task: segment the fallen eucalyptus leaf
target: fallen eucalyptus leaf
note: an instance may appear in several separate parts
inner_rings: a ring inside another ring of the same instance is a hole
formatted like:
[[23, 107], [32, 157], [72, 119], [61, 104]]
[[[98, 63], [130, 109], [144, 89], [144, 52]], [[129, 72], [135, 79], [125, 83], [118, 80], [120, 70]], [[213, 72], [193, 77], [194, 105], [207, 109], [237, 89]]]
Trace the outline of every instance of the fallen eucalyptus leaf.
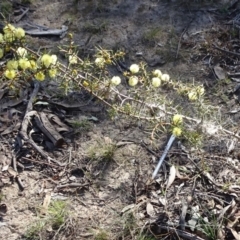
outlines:
[[149, 202], [148, 201], [146, 208], [147, 214], [152, 217], [156, 216], [155, 215], [155, 211], [152, 204]]
[[49, 103], [47, 102], [39, 101], [35, 103], [33, 104], [35, 105], [49, 105]]
[[192, 218], [192, 220], [191, 218], [188, 222], [189, 228], [190, 226], [191, 231], [194, 231], [197, 223], [197, 219]]
[[7, 171], [9, 166], [10, 165], [6, 165], [2, 167], [2, 171]]
[[219, 217], [218, 215], [217, 221], [219, 222], [224, 218], [225, 214], [229, 209], [230, 207], [231, 209], [231, 205], [229, 205], [225, 207], [220, 211]]
[[121, 210], [121, 213], [124, 213], [134, 208], [135, 206], [135, 204], [131, 204], [126, 206]]
[[92, 116], [87, 119], [89, 120], [93, 120], [91, 121], [98, 122], [99, 120], [99, 119], [93, 116]]
[[235, 239], [236, 240], [240, 240], [240, 234], [237, 233], [234, 229], [230, 228], [231, 232], [233, 235]]
[[233, 221], [228, 220], [227, 226], [228, 228], [232, 228], [236, 225], [237, 225], [240, 219], [240, 216], [236, 216], [235, 218], [235, 215]]
[[217, 65], [213, 68], [216, 75], [219, 80], [222, 80], [226, 78], [226, 74], [223, 68], [222, 68], [218, 65]]
[[9, 168], [7, 170], [10, 175], [14, 178], [19, 174], [11, 167], [7, 167]]
[[161, 197], [160, 196], [159, 201], [163, 206], [166, 206], [167, 202], [167, 199], [165, 197]]
[[42, 215], [46, 215], [47, 213], [48, 208], [51, 201], [51, 192], [47, 192], [49, 193], [46, 193], [42, 207], [40, 211], [41, 216]]
[[176, 169], [174, 165], [172, 165], [170, 169], [169, 179], [168, 177], [168, 179], [166, 188], [169, 188], [171, 186], [175, 179], [176, 175]]

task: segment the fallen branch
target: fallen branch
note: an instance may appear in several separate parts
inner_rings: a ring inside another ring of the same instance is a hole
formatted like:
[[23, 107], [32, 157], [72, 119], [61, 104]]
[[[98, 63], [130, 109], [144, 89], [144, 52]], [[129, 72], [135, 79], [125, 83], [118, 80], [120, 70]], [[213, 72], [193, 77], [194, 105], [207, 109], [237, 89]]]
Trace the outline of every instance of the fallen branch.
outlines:
[[[64, 143], [64, 139], [63, 138], [55, 129], [46, 116], [45, 113], [42, 112], [37, 115], [35, 115], [35, 120], [37, 124], [37, 125], [42, 132], [51, 140], [54, 145], [59, 147], [60, 146]], [[39, 119], [39, 114], [40, 116], [40, 118]]]
[[63, 25], [62, 28], [63, 29], [46, 29], [38, 30], [40, 29], [34, 30], [25, 30], [26, 34], [33, 36], [48, 36], [46, 35], [59, 36], [61, 39], [65, 35], [68, 29], [68, 27]]
[[240, 57], [240, 54], [238, 53], [237, 53], [223, 49], [219, 47], [214, 44], [213, 43], [213, 47], [218, 50], [228, 54]]
[[20, 134], [24, 141], [28, 142], [36, 151], [40, 153], [41, 156], [49, 161], [55, 162], [56, 163], [60, 166], [65, 166], [65, 164], [58, 161], [48, 156], [48, 154], [43, 151], [30, 137], [28, 137], [27, 133], [27, 129], [31, 119], [33, 116], [37, 116], [39, 117], [37, 112], [35, 111], [30, 111], [32, 112], [28, 112], [25, 116], [22, 124], [22, 128], [20, 132]]
[[204, 240], [204, 239], [197, 236], [188, 232], [181, 230], [177, 229], [173, 227], [164, 226], [158, 225], [158, 228], [173, 232], [174, 232], [181, 237], [185, 238], [183, 239], [196, 240]]
[[23, 140], [30, 144], [37, 152], [39, 152], [42, 157], [48, 159], [46, 160], [51, 161], [56, 163], [60, 166], [65, 166], [65, 164], [61, 163], [54, 159], [48, 156], [48, 154], [43, 151], [27, 134], [27, 130], [32, 117], [35, 116], [39, 117], [37, 112], [36, 111], [32, 111], [33, 107], [33, 101], [36, 97], [39, 90], [39, 83], [37, 82], [35, 82], [34, 87], [34, 89], [29, 100], [24, 118], [22, 123], [22, 127], [20, 133], [19, 133]]

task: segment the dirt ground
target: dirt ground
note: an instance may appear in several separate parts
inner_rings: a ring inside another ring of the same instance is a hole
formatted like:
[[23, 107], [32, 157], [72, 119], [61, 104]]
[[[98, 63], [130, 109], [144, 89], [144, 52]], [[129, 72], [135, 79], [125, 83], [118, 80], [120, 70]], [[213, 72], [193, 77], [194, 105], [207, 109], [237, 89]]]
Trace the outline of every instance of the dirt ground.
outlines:
[[[1, 239], [15, 240], [20, 239], [94, 239], [98, 240], [117, 239], [121, 240], [180, 239], [240, 239], [240, 216], [239, 205], [240, 190], [239, 145], [237, 141], [233, 151], [229, 152], [226, 137], [207, 139], [198, 150], [192, 153], [189, 144], [185, 150], [181, 148], [185, 143], [176, 142], [168, 155], [167, 160], [170, 164], [164, 164], [156, 181], [151, 180], [152, 173], [169, 137], [167, 134], [159, 134], [157, 138], [151, 140], [151, 131], [138, 121], [122, 116], [113, 120], [109, 118], [106, 107], [98, 103], [90, 103], [88, 108], [71, 110], [58, 108], [59, 114], [65, 115], [65, 123], [72, 123], [74, 131], [64, 136], [67, 143], [63, 148], [47, 148], [48, 152], [62, 162], [67, 163], [67, 167], [58, 168], [54, 163], [47, 165], [37, 163], [45, 161], [29, 146], [25, 147], [25, 157], [34, 160], [26, 165], [25, 170], [18, 169], [24, 189], [20, 188], [17, 182], [12, 180], [12, 175], [3, 170], [0, 174], [1, 183], [0, 230]], [[150, 69], [159, 68], [181, 82], [194, 82], [205, 85], [207, 101], [220, 108], [222, 125], [232, 131], [238, 131], [239, 115], [236, 89], [238, 85], [235, 75], [232, 80], [227, 74], [231, 71], [238, 72], [239, 56], [230, 56], [225, 52], [214, 48], [213, 43], [237, 53], [240, 49], [239, 38], [239, 29], [228, 23], [240, 12], [240, 5], [237, 1], [125, 0], [70, 0], [34, 0], [26, 4], [15, 1], [12, 11], [25, 6], [30, 9], [15, 25], [26, 27], [27, 22], [58, 29], [63, 25], [68, 26], [68, 32], [73, 33], [73, 38], [79, 49], [79, 55], [86, 58], [94, 54], [96, 46], [114, 50], [121, 49], [126, 52], [125, 65], [144, 61]], [[67, 215], [63, 224], [56, 230], [53, 226], [39, 227], [45, 218], [39, 214], [45, 199], [50, 195], [52, 201], [60, 200], [66, 202]], [[11, 162], [17, 132], [9, 134], [0, 133], [1, 169]], [[39, 47], [56, 50], [56, 46], [66, 44], [66, 37], [37, 37], [29, 36], [29, 46], [37, 51]], [[176, 165], [178, 170], [172, 185], [166, 190], [166, 183], [169, 177], [171, 164]], [[52, 97], [57, 99], [58, 92], [49, 86], [47, 90]], [[72, 100], [79, 102], [82, 93], [72, 93]], [[16, 125], [19, 119], [15, 118], [9, 124]], [[23, 112], [24, 103], [16, 109]], [[11, 21], [16, 20], [17, 14], [11, 16]], [[185, 221], [185, 228], [180, 224]], [[231, 116], [229, 111], [235, 111]], [[48, 142], [43, 139], [38, 142]], [[52, 111], [46, 107], [45, 111]]]

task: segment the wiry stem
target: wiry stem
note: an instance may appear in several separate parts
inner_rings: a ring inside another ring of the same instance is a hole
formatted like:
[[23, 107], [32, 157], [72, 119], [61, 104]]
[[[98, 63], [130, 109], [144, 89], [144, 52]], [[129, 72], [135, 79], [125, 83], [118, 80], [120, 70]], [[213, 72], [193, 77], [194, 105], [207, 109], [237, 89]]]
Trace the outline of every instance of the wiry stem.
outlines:
[[[122, 109], [117, 107], [110, 103], [102, 97], [98, 95], [99, 94], [84, 86], [81, 82], [81, 80], [86, 80], [86, 81], [90, 80], [88, 78], [83, 76], [82, 74], [78, 73], [77, 76], [72, 76], [68, 68], [64, 65], [58, 62], [58, 68], [62, 73], [67, 75], [72, 81], [92, 95], [92, 96], [97, 98], [98, 99], [107, 106], [115, 111], [119, 113], [125, 114], [131, 117], [144, 120], [151, 121], [155, 120], [156, 121], [160, 121], [158, 120], [163, 118], [160, 116], [149, 117], [138, 114], [134, 114], [132, 113], [126, 112]], [[142, 104], [149, 109], [155, 108], [156, 109], [160, 110], [164, 115], [173, 116], [175, 113], [167, 111], [163, 106], [150, 104], [142, 101], [143, 100], [138, 100], [131, 97], [123, 94], [113, 88], [109, 88], [110, 90], [111, 91], [122, 97], [124, 101], [128, 100], [137, 103]], [[219, 129], [223, 132], [234, 137], [240, 140], [240, 136], [228, 130], [221, 127]], [[201, 120], [186, 116], [182, 115], [183, 119], [199, 124], [201, 123]], [[94, 76], [90, 73], [87, 73], [88, 76], [93, 79], [98, 80], [98, 78]], [[40, 57], [40, 55], [30, 49], [27, 48], [28, 51], [34, 54], [39, 57]], [[173, 87], [174, 87], [174, 83], [171, 83]]]

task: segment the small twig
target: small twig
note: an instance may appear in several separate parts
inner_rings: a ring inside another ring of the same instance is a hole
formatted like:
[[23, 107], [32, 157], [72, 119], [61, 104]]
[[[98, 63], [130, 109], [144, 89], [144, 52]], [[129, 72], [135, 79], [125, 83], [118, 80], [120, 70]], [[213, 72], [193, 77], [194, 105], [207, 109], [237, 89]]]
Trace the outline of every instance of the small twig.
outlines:
[[238, 53], [233, 52], [231, 51], [225, 50], [219, 47], [214, 44], [213, 45], [214, 48], [226, 53], [236, 56], [240, 57], [240, 54]]
[[23, 170], [26, 168], [23, 166], [24, 165], [19, 162], [17, 162], [17, 166]]
[[[55, 239], [60, 237], [58, 235], [60, 231], [64, 228], [68, 229], [67, 228], [67, 225], [66, 227], [67, 221], [64, 221], [60, 226], [56, 232], [55, 233], [52, 239], [52, 240], [56, 240]], [[68, 220], [69, 222], [69, 219]]]
[[57, 186], [57, 189], [65, 188], [70, 187], [84, 187], [89, 185], [89, 183], [82, 184], [78, 183], [68, 183], [70, 184], [65, 184]]
[[26, 110], [26, 114], [31, 111], [32, 111], [33, 107], [33, 102], [37, 95], [39, 90], [40, 86], [39, 82], [35, 81], [34, 84], [34, 89], [29, 100]]
[[186, 32], [191, 24], [194, 18], [192, 18], [188, 23], [188, 24], [181, 34], [181, 35], [178, 42], [177, 50], [176, 54], [175, 59], [177, 59], [181, 45], [181, 41], [183, 36]]
[[24, 190], [25, 187], [24, 186], [19, 176], [16, 176], [16, 180], [19, 185], [19, 187], [22, 189], [20, 190]]
[[17, 169], [17, 167], [16, 158], [14, 154], [12, 157], [12, 166], [15, 171], [18, 172]]
[[189, 204], [190, 201], [186, 201], [184, 198], [182, 201], [182, 206], [181, 213], [179, 221], [179, 225], [181, 229], [181, 230], [185, 230], [185, 224], [186, 224], [185, 220]]
[[176, 53], [175, 59], [179, 58], [178, 57], [179, 52], [181, 47], [181, 41], [184, 34], [186, 33], [187, 29], [186, 27], [181, 34], [180, 38], [179, 39]]
[[15, 17], [14, 21], [17, 22], [19, 22], [22, 18], [29, 10], [29, 8], [26, 8], [25, 10], [22, 8], [21, 7], [22, 13], [22, 14], [16, 17]]
[[150, 153], [155, 156], [157, 156], [157, 153], [156, 153], [152, 150], [142, 141], [140, 142], [141, 146], [144, 146], [142, 147], [146, 148], [146, 150]]
[[43, 162], [31, 159], [24, 157], [21, 158], [24, 159], [28, 161], [36, 163], [42, 165], [40, 164], [50, 166], [55, 168], [62, 167], [63, 169], [64, 166], [55, 165], [47, 162]]
[[221, 128], [219, 129], [226, 133], [240, 140], [240, 136], [230, 131], [223, 128]]

